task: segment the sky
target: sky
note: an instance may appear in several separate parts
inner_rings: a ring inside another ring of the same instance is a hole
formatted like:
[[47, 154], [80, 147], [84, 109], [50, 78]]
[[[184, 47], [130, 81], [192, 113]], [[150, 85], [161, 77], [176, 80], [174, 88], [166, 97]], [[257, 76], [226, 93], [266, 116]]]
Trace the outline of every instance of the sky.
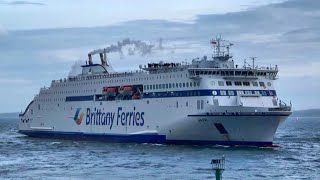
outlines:
[[[279, 98], [287, 102], [291, 101], [295, 110], [314, 108], [320, 108], [319, 102], [320, 76], [320, 63], [318, 59], [320, 52], [320, 1], [312, 0], [231, 0], [227, 1], [211, 0], [192, 1], [188, 0], [165, 0], [159, 1], [137, 0], [110, 0], [106, 1], [94, 0], [89, 1], [81, 0], [60, 0], [20, 1], [0, 0], [0, 112], [15, 112], [23, 110], [38, 92], [40, 87], [49, 86], [52, 80], [67, 77], [73, 66], [78, 67], [84, 62], [88, 52], [94, 49], [105, 47], [127, 38], [144, 41], [155, 46], [150, 54], [144, 55], [137, 53], [129, 55], [126, 51], [121, 55], [117, 53], [110, 53], [108, 57], [114, 69], [119, 71], [136, 70], [140, 64], [144, 64], [149, 62], [170, 61], [178, 62], [204, 56], [211, 56], [212, 49], [209, 43], [210, 39], [220, 35], [234, 43], [232, 51], [236, 63], [240, 64], [251, 57], [257, 57], [256, 63], [263, 65], [277, 64], [280, 70], [276, 86]], [[158, 48], [160, 39], [162, 39], [162, 49]]]

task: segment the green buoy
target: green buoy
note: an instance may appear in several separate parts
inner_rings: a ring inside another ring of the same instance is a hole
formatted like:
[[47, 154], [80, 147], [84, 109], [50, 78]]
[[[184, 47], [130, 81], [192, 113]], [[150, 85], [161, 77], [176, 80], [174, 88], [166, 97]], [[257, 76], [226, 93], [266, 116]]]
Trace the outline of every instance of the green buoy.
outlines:
[[212, 164], [212, 168], [215, 172], [215, 174], [216, 180], [222, 180], [222, 172], [224, 171], [225, 167], [225, 159], [223, 155], [222, 159], [212, 159], [211, 164]]

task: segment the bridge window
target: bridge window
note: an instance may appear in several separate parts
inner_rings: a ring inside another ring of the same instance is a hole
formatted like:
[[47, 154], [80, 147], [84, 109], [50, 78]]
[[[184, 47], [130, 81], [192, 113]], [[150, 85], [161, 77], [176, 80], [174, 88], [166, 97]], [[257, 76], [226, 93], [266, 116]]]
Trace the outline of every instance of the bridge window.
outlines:
[[224, 86], [224, 81], [218, 81], [218, 85], [220, 86]]
[[258, 86], [258, 83], [254, 81], [252, 83], [253, 86]]
[[230, 81], [226, 81], [226, 85], [228, 86], [232, 86], [232, 82]]
[[265, 83], [263, 82], [259, 82], [260, 87], [261, 86], [265, 86]]

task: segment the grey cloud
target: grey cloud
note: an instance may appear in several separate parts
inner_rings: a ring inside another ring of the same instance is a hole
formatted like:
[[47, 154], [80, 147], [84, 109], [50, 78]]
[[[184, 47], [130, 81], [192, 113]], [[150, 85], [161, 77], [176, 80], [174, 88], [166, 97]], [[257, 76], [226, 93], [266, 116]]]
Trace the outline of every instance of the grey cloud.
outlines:
[[39, 2], [25, 1], [8, 1], [10, 2], [4, 1], [0, 1], [0, 4], [9, 5], [29, 5], [42, 6], [46, 4], [44, 3]]

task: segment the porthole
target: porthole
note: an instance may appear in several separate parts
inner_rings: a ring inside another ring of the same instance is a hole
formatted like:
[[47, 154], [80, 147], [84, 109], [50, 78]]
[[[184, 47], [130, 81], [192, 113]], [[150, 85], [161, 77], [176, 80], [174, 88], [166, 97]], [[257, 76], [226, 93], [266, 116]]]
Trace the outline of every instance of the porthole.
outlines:
[[216, 96], [218, 94], [217, 91], [212, 91], [212, 95]]
[[269, 82], [266, 83], [268, 84], [266, 85], [271, 86], [271, 83]]

